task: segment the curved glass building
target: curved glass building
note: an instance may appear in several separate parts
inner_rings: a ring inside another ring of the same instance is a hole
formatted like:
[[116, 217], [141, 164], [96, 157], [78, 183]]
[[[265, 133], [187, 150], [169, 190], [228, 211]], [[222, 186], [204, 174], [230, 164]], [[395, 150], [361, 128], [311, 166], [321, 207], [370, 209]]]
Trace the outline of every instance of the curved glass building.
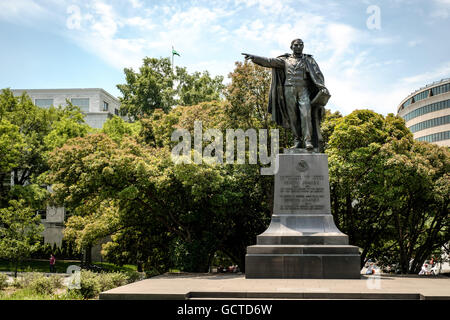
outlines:
[[418, 90], [411, 94], [402, 101], [398, 107], [398, 115], [402, 117], [406, 122], [406, 126], [412, 131], [415, 140], [425, 141], [443, 146], [450, 146], [450, 78], [448, 78], [428, 85]]

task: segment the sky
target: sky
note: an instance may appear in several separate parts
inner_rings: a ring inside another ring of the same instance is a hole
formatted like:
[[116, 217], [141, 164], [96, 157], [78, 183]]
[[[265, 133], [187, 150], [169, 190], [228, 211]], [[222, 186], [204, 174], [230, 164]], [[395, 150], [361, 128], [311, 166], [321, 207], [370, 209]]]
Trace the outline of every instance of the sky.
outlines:
[[430, 83], [450, 76], [450, 0], [285, 0], [220, 0], [194, 1], [168, 0], [160, 1], [126, 0], [109, 1], [105, 0], [0, 0], [0, 88], [25, 89], [52, 88], [102, 88], [115, 96], [121, 96], [116, 84], [125, 83], [123, 68], [138, 70], [144, 57], [171, 57], [172, 45], [181, 57], [175, 56], [175, 65], [186, 67], [189, 72], [208, 70], [212, 76], [223, 75], [227, 84], [237, 61], [243, 61], [242, 51], [271, 58], [291, 51], [289, 47], [292, 39], [301, 38], [305, 44], [304, 53], [312, 54], [324, 75], [326, 85], [332, 96], [326, 107], [346, 115], [357, 109], [367, 108], [382, 114], [395, 113], [400, 102], [410, 93]]

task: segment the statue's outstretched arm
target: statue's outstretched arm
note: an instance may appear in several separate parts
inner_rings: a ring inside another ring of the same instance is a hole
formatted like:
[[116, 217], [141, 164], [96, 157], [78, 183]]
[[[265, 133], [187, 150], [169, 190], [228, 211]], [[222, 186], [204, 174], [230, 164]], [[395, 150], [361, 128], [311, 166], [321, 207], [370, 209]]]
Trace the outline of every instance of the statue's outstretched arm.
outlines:
[[269, 58], [252, 55], [253, 54], [242, 53], [242, 55], [244, 55], [246, 60], [250, 60], [254, 63], [260, 65], [264, 67], [273, 68], [284, 68], [284, 60], [280, 58]]

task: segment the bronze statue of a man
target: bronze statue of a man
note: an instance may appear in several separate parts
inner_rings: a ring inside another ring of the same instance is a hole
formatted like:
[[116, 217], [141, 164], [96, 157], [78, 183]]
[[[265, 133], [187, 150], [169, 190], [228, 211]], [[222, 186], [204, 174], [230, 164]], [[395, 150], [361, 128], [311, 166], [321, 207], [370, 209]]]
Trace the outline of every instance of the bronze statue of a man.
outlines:
[[295, 137], [295, 141], [294, 148], [300, 148], [304, 147], [311, 152], [315, 148], [320, 151], [323, 149], [322, 142], [322, 137], [320, 133], [320, 122], [324, 114], [324, 107], [328, 101], [330, 95], [324, 84], [324, 78], [317, 64], [311, 55], [307, 54], [303, 54], [304, 45], [302, 39], [295, 39], [291, 43], [292, 54], [285, 54], [275, 58], [266, 58], [244, 53], [245, 59], [253, 62], [264, 67], [272, 68], [272, 81], [270, 90], [268, 111], [272, 114], [272, 118], [276, 123], [292, 130]]

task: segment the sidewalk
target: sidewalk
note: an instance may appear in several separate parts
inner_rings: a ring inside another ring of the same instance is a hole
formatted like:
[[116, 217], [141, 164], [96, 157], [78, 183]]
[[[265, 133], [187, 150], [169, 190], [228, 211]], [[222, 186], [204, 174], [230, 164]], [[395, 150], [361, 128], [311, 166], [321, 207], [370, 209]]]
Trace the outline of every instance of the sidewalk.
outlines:
[[430, 277], [421, 277], [414, 275], [381, 275], [369, 276], [361, 275], [361, 279], [245, 279], [245, 275], [211, 274], [184, 274], [178, 275], [166, 274], [113, 289], [100, 294], [100, 299], [107, 300], [130, 300], [177, 299], [412, 299], [416, 300], [441, 299], [450, 300], [450, 278], [444, 276]]

